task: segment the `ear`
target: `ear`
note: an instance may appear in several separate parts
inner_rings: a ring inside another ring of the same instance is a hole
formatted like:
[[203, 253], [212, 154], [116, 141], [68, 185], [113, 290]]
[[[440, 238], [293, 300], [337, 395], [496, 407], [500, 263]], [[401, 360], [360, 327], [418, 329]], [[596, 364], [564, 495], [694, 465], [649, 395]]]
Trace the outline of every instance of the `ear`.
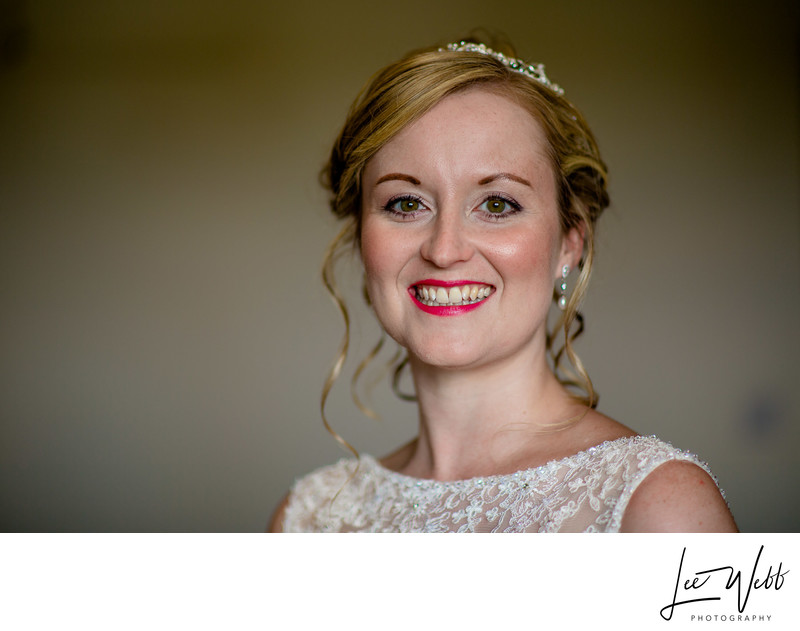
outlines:
[[579, 263], [583, 255], [583, 251], [585, 234], [585, 224], [582, 222], [567, 231], [562, 238], [561, 250], [559, 262], [559, 271], [565, 265], [569, 266], [571, 270], [577, 269]]

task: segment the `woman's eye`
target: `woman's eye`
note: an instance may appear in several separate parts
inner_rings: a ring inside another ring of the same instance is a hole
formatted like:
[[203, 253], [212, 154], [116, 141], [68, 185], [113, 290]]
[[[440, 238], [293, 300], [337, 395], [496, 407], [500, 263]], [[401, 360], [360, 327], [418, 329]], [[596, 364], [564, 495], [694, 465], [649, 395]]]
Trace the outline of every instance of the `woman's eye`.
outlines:
[[520, 210], [520, 206], [509, 200], [499, 197], [490, 197], [477, 208], [486, 212], [491, 216], [503, 216], [508, 215]]
[[420, 209], [420, 205], [419, 201], [412, 199], [403, 199], [395, 203], [400, 211], [405, 213], [412, 212], [416, 211]]
[[507, 204], [504, 200], [495, 198], [486, 201], [487, 209], [488, 211], [494, 214], [498, 214], [504, 212], [506, 209]]
[[401, 215], [414, 213], [423, 209], [424, 207], [420, 200], [410, 197], [405, 197], [389, 201], [384, 208], [384, 209]]

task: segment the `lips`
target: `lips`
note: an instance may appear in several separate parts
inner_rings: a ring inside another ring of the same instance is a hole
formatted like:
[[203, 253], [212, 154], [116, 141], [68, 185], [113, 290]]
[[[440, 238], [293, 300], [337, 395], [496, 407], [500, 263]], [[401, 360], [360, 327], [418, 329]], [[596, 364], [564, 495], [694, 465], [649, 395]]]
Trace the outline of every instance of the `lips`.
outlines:
[[442, 281], [429, 279], [417, 282], [409, 288], [409, 294], [417, 306], [427, 313], [441, 316], [462, 314], [477, 308], [494, 292], [494, 286], [474, 281]]

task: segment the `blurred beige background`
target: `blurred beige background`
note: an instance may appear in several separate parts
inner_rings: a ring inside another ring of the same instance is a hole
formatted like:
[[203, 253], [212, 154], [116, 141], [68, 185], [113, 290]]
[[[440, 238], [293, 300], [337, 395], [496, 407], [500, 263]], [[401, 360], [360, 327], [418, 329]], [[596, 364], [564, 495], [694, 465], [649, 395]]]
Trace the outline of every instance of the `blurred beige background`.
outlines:
[[[793, 1], [511, 2], [409, 0], [405, 2], [85, 1], [3, 1], [0, 12], [0, 530], [22, 531], [259, 531], [294, 478], [345, 454], [322, 428], [318, 410], [319, 391], [340, 340], [341, 322], [317, 279], [323, 249], [336, 230], [316, 177], [351, 100], [370, 73], [414, 47], [453, 40], [478, 25], [506, 33], [529, 61], [542, 61], [591, 122], [611, 170], [613, 206], [602, 220], [596, 274], [586, 308], [588, 328], [579, 348], [601, 395], [600, 409], [643, 433], [655, 433], [708, 459], [720, 479], [743, 531], [797, 531], [800, 527], [800, 405], [797, 358], [800, 354], [800, 214], [798, 210], [798, 11]], [[335, 390], [329, 411], [333, 425], [360, 450], [380, 455], [415, 435], [414, 410], [379, 385], [372, 400], [385, 418], [377, 424], [356, 412], [343, 381]], [[378, 334], [368, 315], [357, 308], [354, 356], [361, 356]], [[348, 285], [357, 305], [357, 279]]]

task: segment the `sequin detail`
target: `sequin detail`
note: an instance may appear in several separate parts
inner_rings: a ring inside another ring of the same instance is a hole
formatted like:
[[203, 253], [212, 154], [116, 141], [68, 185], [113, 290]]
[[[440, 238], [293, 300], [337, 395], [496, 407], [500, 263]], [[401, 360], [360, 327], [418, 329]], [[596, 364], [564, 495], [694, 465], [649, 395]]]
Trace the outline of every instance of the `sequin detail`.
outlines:
[[354, 477], [349, 480], [357, 464], [355, 459], [345, 459], [301, 478], [293, 486], [283, 525], [286, 532], [618, 532], [629, 500], [640, 483], [657, 467], [672, 460], [688, 461], [702, 468], [717, 482], [707, 464], [691, 453], [680, 450], [654, 436], [634, 436], [606, 442], [569, 457], [508, 475], [489, 476], [456, 481], [441, 481], [412, 478], [386, 469], [369, 455], [363, 455]]

